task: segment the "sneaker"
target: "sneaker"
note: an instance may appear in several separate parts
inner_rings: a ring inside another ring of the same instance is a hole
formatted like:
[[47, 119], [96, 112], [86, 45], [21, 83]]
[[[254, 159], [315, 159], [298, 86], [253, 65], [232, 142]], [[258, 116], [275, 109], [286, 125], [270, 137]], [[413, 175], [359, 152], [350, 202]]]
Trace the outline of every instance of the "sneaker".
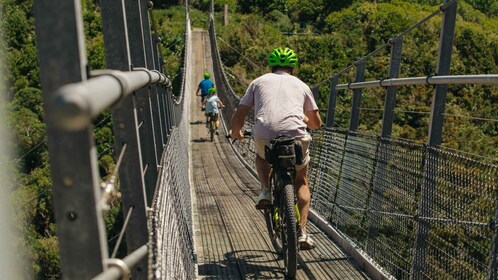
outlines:
[[216, 131], [216, 135], [219, 135], [219, 132], [217, 128]]
[[271, 203], [270, 199], [271, 199], [270, 193], [268, 188], [265, 188], [261, 190], [258, 197], [256, 205], [256, 209], [264, 209]]
[[301, 250], [309, 250], [315, 248], [314, 242], [309, 235], [305, 234], [302, 234], [299, 238], [298, 240], [299, 246]]

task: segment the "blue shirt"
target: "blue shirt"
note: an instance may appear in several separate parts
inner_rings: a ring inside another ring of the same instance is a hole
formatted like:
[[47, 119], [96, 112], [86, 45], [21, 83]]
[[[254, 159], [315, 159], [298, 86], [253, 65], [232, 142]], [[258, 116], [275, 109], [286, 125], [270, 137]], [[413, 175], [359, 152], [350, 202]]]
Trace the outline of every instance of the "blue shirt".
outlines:
[[214, 96], [209, 97], [206, 102], [205, 109], [206, 114], [213, 113], [217, 113], [219, 112], [218, 105], [218, 101], [219, 99], [217, 95], [212, 95]]
[[214, 83], [210, 80], [208, 79], [204, 79], [204, 80], [200, 82], [198, 87], [201, 89], [201, 95], [203, 96], [208, 95], [208, 92], [209, 88], [214, 87]]

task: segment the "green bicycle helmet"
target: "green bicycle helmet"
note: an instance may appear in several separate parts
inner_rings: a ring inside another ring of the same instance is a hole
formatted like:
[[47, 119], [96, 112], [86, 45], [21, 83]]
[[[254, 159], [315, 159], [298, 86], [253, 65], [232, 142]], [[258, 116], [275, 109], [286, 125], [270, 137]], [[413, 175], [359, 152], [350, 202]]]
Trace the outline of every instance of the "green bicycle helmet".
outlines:
[[293, 68], [297, 67], [298, 61], [297, 56], [293, 50], [288, 48], [276, 48], [271, 52], [269, 56], [268, 61], [270, 67], [278, 66], [285, 67], [289, 67]]
[[213, 87], [212, 87], [208, 89], [208, 94], [211, 94], [216, 92], [216, 89]]
[[207, 72], [205, 73], [203, 74], [205, 75], [203, 75], [205, 79], [209, 79], [210, 78], [210, 74]]

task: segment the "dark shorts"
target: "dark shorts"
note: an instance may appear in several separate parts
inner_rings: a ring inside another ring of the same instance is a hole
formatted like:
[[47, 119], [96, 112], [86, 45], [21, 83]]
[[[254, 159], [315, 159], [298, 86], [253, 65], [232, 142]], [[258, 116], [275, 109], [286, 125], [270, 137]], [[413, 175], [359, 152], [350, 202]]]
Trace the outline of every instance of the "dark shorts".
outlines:
[[201, 93], [201, 102], [205, 102], [204, 101], [208, 95], [202, 95]]
[[207, 113], [204, 115], [208, 116], [215, 121], [218, 119], [218, 113], [217, 113], [211, 112], [213, 113]]

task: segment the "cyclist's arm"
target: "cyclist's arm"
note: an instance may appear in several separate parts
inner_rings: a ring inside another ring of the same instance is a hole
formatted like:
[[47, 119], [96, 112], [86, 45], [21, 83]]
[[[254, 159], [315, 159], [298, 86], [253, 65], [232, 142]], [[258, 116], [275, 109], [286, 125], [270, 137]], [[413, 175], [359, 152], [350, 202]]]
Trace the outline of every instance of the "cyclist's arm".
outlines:
[[201, 95], [199, 94], [200, 88], [201, 87], [198, 87], [196, 93], [197, 96]]
[[307, 110], [309, 111], [305, 111], [305, 117], [304, 121], [310, 129], [317, 129], [321, 127], [322, 123], [321, 116], [320, 118], [319, 110]]
[[248, 106], [244, 105], [239, 105], [236, 110], [232, 116], [231, 123], [231, 137], [235, 139], [239, 139], [239, 140], [244, 138], [244, 136], [241, 130], [243, 127], [245, 118], [252, 108]]
[[221, 100], [218, 99], [217, 103], [218, 101], [218, 105], [220, 108], [225, 107], [224, 105], [221, 101]]

